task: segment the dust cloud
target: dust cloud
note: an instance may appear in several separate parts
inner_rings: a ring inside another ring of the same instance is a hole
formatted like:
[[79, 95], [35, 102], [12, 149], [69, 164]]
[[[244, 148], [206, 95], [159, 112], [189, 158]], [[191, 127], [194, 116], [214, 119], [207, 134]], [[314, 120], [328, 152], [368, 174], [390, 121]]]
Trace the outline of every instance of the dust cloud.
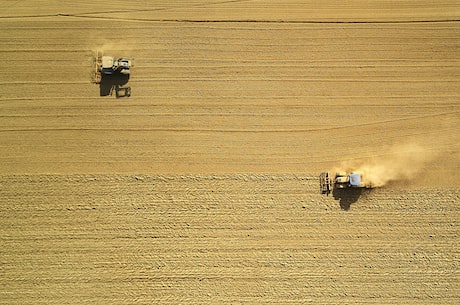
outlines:
[[342, 163], [340, 167], [335, 169], [335, 172], [341, 171], [361, 173], [363, 177], [364, 184], [374, 187], [381, 187], [392, 181], [401, 181], [413, 179], [422, 172], [423, 168], [437, 157], [437, 153], [429, 149], [422, 145], [415, 143], [409, 143], [407, 144], [394, 146], [383, 152], [377, 156], [357, 161], [349, 161]]

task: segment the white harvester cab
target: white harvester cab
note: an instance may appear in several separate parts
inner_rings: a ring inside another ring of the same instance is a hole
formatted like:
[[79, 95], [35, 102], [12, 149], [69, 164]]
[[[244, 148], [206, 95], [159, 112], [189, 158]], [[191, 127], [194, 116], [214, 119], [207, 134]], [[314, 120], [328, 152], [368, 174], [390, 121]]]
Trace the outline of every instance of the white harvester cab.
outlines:
[[122, 58], [117, 60], [117, 64], [119, 72], [123, 74], [129, 74], [130, 72], [131, 62], [130, 60], [125, 58]]

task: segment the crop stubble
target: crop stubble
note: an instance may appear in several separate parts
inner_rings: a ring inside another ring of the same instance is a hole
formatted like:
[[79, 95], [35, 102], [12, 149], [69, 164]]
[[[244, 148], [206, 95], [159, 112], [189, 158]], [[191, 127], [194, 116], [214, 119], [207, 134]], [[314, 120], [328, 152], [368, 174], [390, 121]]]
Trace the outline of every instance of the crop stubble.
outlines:
[[[8, 63], [0, 77], [0, 140], [2, 268], [0, 303], [133, 303], [300, 303], [458, 303], [458, 163], [459, 159], [458, 56], [458, 22], [449, 22], [459, 6], [445, 0], [436, 9], [423, 2], [415, 8], [409, 0], [397, 10], [384, 10], [380, 15], [370, 14], [378, 3], [373, 1], [360, 11], [346, 5], [334, 10], [331, 0], [312, 16], [308, 5], [299, 10], [299, 3], [252, 6], [248, 0], [209, 5], [199, 1], [156, 6], [151, 10], [143, 10], [142, 1], [132, 2], [132, 11], [104, 13], [85, 2], [66, 9], [57, 3], [36, 11], [40, 18], [1, 18], [0, 55]], [[392, 184], [344, 203], [350, 212], [341, 214], [338, 200], [317, 195], [316, 173], [353, 159], [385, 157], [396, 144], [416, 143], [435, 156], [412, 182]], [[133, 96], [126, 100], [98, 97], [98, 87], [89, 83], [93, 52], [100, 47], [108, 54], [131, 56], [136, 60], [131, 81]], [[31, 16], [31, 8], [23, 5], [6, 9], [5, 16]], [[305, 15], [315, 22], [327, 20], [331, 23], [303, 23]], [[363, 23], [335, 23], [338, 19]]]
[[2, 206], [2, 298], [4, 303], [27, 303], [33, 298], [35, 304], [53, 301], [61, 303], [105, 303], [108, 299], [112, 303], [249, 303], [268, 302], [280, 304], [306, 302], [326, 304], [345, 302], [386, 304], [403, 303], [455, 303], [458, 299], [458, 254], [456, 246], [458, 231], [458, 191], [379, 189], [363, 195], [348, 214], [341, 213], [337, 203], [318, 194], [316, 177], [286, 175], [234, 174], [230, 175], [136, 175], [61, 175], [3, 176], [1, 196], [10, 204]]

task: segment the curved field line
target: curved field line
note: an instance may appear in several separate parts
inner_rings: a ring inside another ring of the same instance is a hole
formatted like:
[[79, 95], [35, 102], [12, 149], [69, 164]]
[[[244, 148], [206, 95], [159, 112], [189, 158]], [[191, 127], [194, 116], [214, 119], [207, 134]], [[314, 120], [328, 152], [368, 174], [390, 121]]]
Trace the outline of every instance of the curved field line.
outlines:
[[191, 128], [137, 128], [128, 127], [122, 128], [110, 128], [74, 127], [41, 128], [36, 128], [0, 129], [0, 132], [26, 132], [49, 131], [117, 131], [121, 132], [142, 131], [158, 131], [181, 132], [214, 132], [237, 133], [302, 133], [326, 131], [341, 130], [359, 127], [383, 125], [395, 122], [419, 120], [420, 119], [455, 115], [460, 113], [460, 111], [457, 112], [441, 113], [403, 118], [367, 123], [351, 124], [343, 126], [319, 128], [295, 129], [256, 129], [252, 128], [242, 129], [234, 129], [230, 128], [226, 129], [218, 129], [208, 128], [210, 129], [198, 128], [195, 129]]

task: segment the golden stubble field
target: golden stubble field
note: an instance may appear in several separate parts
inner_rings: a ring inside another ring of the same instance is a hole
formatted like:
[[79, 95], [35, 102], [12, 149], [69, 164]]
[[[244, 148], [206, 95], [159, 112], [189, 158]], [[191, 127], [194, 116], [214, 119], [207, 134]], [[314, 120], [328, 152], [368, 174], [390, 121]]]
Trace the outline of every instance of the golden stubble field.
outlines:
[[[459, 5], [454, 1], [347, 2], [330, 1], [196, 1], [153, 1], [86, 1], [6, 2], [0, 17], [0, 54], [3, 61], [0, 96], [0, 304], [300, 304], [456, 304], [460, 301], [459, 276], [459, 130]], [[103, 50], [107, 55], [128, 56], [135, 60], [131, 78], [132, 98], [99, 97], [99, 86], [90, 83], [94, 51]], [[392, 180], [380, 188], [327, 197], [319, 194], [318, 172], [340, 168], [369, 170]]]

